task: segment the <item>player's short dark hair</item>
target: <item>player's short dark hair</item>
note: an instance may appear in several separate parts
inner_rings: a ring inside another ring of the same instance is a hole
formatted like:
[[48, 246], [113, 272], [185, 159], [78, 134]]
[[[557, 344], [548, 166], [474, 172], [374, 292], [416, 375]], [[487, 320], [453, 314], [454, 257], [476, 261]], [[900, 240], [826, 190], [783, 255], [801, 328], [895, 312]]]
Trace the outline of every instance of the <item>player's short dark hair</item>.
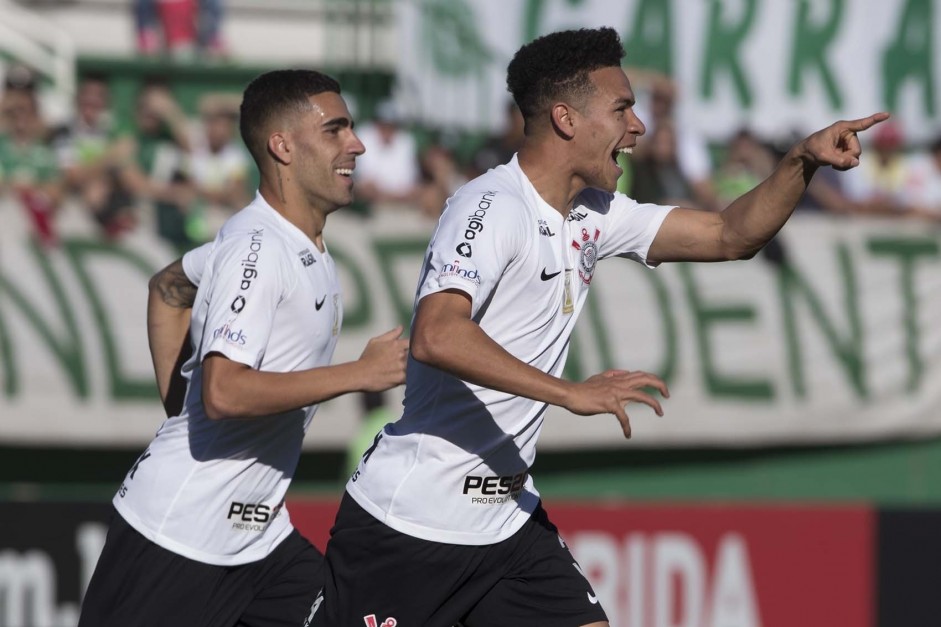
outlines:
[[341, 93], [340, 85], [335, 79], [318, 71], [303, 69], [288, 69], [267, 72], [253, 79], [245, 89], [240, 107], [240, 133], [243, 141], [257, 163], [261, 164], [266, 154], [267, 130], [272, 119], [285, 115], [300, 113], [311, 109], [310, 96], [326, 92]]
[[620, 39], [616, 31], [608, 26], [596, 29], [582, 29], [556, 32], [538, 38], [520, 48], [509, 64], [507, 74], [507, 87], [527, 122], [559, 99], [579, 100], [590, 94], [593, 88], [588, 75], [594, 70], [614, 66], [619, 67], [625, 53]]

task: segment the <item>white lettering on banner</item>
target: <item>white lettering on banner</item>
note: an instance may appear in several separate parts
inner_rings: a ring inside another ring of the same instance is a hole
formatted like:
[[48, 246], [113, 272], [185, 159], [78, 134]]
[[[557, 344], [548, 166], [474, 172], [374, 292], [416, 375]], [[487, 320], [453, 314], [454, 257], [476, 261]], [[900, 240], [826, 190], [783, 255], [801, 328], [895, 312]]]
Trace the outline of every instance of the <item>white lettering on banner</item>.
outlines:
[[[503, 118], [492, 113], [504, 110], [506, 65], [519, 46], [540, 35], [563, 29], [606, 26], [616, 28], [625, 44], [627, 66], [656, 69], [675, 78], [679, 86], [680, 120], [715, 141], [724, 141], [742, 126], [785, 140], [795, 129], [806, 133], [840, 118], [854, 118], [879, 110], [891, 110], [917, 140], [931, 137], [941, 124], [938, 96], [941, 92], [941, 65], [934, 62], [941, 21], [938, 0], [799, 0], [774, 2], [754, 0], [716, 0], [696, 2], [685, 0], [594, 0], [509, 3], [500, 0], [400, 2], [404, 47], [398, 69], [400, 82], [411, 86], [408, 104], [421, 103], [415, 114], [430, 125], [498, 130]], [[638, 102], [644, 106], [648, 95], [638, 88]], [[436, 11], [424, 8], [434, 3]], [[456, 47], [454, 41], [468, 42]]]
[[43, 552], [36, 550], [20, 553], [10, 550], [0, 551], [0, 596], [5, 602], [0, 604], [0, 616], [3, 625], [41, 625], [55, 627], [77, 624], [77, 608], [72, 604], [65, 604], [60, 608], [56, 608], [56, 585], [55, 568], [50, 556]]
[[[78, 606], [73, 603], [58, 603], [56, 582], [57, 578], [56, 567], [52, 557], [45, 552], [37, 549], [21, 552], [9, 549], [0, 551], [0, 625], [13, 627], [32, 625], [47, 627], [74, 627], [78, 622], [79, 613]], [[84, 523], [76, 529], [76, 547], [80, 560], [80, 596], [83, 596], [103, 547], [107, 529], [105, 525], [98, 523]]]
[[102, 551], [104, 547], [107, 535], [107, 527], [99, 523], [84, 523], [78, 526], [76, 533], [76, 547], [80, 562], [80, 589], [83, 595], [89, 584]]
[[647, 534], [631, 533], [620, 538], [610, 533], [592, 531], [569, 534], [568, 541], [572, 551], [601, 601], [614, 627], [762, 627], [747, 545], [739, 533], [727, 532], [718, 539], [713, 564], [707, 562], [708, 550], [692, 535], [676, 532]]

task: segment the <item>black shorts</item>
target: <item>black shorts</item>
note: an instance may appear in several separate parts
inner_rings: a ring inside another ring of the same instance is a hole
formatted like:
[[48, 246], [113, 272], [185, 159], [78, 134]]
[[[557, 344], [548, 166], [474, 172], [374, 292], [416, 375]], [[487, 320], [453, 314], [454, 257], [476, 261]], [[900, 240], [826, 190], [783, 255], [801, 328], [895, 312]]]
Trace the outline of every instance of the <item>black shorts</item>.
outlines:
[[323, 555], [295, 530], [263, 560], [238, 566], [216, 566], [188, 559], [154, 544], [130, 526], [119, 514], [115, 512], [105, 545], [84, 598], [79, 627], [168, 627], [197, 626], [202, 627], [265, 626], [304, 627], [319, 599], [323, 584]]
[[573, 627], [608, 620], [591, 587], [540, 504], [524, 527], [508, 539], [492, 545], [474, 546], [440, 543], [419, 539], [394, 530], [377, 520], [345, 493], [326, 551], [327, 567], [323, 606], [311, 625], [394, 627], [450, 627], [458, 623], [471, 627], [527, 626], [540, 627]]

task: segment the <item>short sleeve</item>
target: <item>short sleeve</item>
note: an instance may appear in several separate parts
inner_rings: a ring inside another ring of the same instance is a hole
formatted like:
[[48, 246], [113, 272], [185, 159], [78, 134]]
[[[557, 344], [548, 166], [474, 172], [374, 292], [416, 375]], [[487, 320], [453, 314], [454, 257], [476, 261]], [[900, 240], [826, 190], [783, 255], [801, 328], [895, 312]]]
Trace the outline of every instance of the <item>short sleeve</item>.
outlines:
[[592, 190], [592, 194], [584, 194], [580, 197], [586, 200], [587, 204], [603, 215], [604, 226], [602, 240], [599, 247], [599, 259], [615, 256], [625, 257], [639, 262], [652, 268], [659, 264], [647, 262], [648, 252], [664, 220], [673, 207], [639, 202], [621, 193], [613, 194]]
[[206, 290], [208, 302], [206, 320], [203, 330], [200, 359], [213, 352], [221, 353], [228, 358], [257, 369], [263, 360], [277, 310], [281, 302], [290, 290], [283, 261], [283, 252], [275, 241], [266, 241], [264, 233], [260, 230], [234, 234], [217, 242], [204, 271], [204, 279], [210, 282]]
[[185, 253], [182, 258], [182, 266], [184, 273], [191, 283], [198, 286], [201, 281], [205, 265], [213, 244], [209, 242]]

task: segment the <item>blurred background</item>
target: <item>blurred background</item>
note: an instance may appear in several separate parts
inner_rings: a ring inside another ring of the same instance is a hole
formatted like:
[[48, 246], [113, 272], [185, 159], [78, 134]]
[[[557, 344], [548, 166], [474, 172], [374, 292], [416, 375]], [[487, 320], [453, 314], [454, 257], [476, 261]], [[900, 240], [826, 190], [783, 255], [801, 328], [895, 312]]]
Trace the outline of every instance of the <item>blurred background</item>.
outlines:
[[[505, 67], [518, 46], [555, 29], [609, 25], [620, 31], [627, 53], [625, 65], [647, 128], [619, 186], [636, 199], [720, 210], [767, 175], [793, 141], [836, 120], [889, 110], [894, 118], [863, 136], [862, 166], [846, 174], [820, 170], [792, 220], [755, 260], [717, 265], [670, 264], [652, 271], [619, 259], [602, 264], [573, 341], [566, 376], [577, 380], [611, 367], [655, 371], [668, 381], [672, 393], [661, 419], [642, 406], [631, 411], [635, 437], [625, 442], [613, 417], [582, 418], [554, 409], [547, 416], [534, 473], [538, 488], [617, 627], [938, 626], [941, 618], [941, 363], [941, 0], [0, 0], [0, 627], [64, 627], [76, 624], [80, 599], [101, 549], [115, 489], [163, 420], [147, 352], [145, 317], [148, 278], [180, 253], [213, 237], [218, 226], [252, 197], [257, 176], [237, 132], [239, 94], [250, 79], [267, 69], [313, 66], [339, 78], [367, 152], [357, 163], [357, 203], [330, 218], [329, 245], [341, 271], [346, 317], [335, 361], [357, 358], [367, 339], [409, 319], [418, 267], [445, 198], [470, 178], [509, 159], [521, 139], [521, 121], [505, 89]], [[296, 526], [323, 548], [348, 469], [383, 423], [398, 417], [400, 392], [339, 399], [322, 405], [309, 434], [288, 503]]]

